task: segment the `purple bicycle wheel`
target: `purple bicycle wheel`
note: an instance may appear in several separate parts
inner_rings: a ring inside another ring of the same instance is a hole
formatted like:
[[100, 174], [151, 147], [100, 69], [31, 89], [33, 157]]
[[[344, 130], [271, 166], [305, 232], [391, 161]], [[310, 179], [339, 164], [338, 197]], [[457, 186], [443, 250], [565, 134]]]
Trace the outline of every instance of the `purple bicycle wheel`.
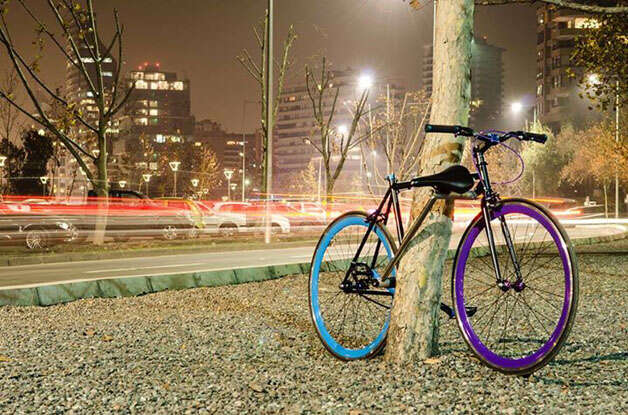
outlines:
[[[453, 268], [452, 297], [459, 327], [467, 344], [480, 360], [491, 367], [505, 373], [525, 375], [534, 371], [548, 363], [559, 351], [568, 335], [575, 318], [578, 296], [578, 275], [575, 256], [566, 232], [551, 214], [537, 204], [522, 199], [512, 199], [501, 202], [493, 211], [490, 223], [497, 247], [497, 257], [504, 284], [498, 286], [485, 230], [485, 220], [479, 215], [468, 227], [460, 243]], [[514, 246], [519, 272], [506, 245], [504, 227], [507, 228]]]

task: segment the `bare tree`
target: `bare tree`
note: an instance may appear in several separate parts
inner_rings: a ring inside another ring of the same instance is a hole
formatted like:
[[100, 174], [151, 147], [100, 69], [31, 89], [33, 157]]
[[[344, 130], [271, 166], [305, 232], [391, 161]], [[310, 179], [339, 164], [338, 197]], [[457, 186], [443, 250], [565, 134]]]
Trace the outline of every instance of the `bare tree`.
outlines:
[[[268, 129], [266, 123], [266, 108], [268, 104], [266, 101], [267, 96], [266, 91], [266, 62], [265, 58], [266, 42], [268, 31], [268, 10], [262, 24], [252, 27], [256, 38], [260, 53], [258, 60], [253, 59], [250, 53], [245, 49], [236, 58], [259, 85], [260, 89], [262, 106], [261, 111], [261, 124], [263, 135], [262, 151], [264, 159], [262, 165], [262, 192], [267, 193], [267, 181], [268, 159], [267, 155], [268, 143]], [[275, 125], [274, 120], [276, 120], [280, 99], [283, 89], [286, 74], [292, 64], [290, 57], [290, 52], [293, 44], [297, 36], [293, 26], [290, 26], [284, 45], [281, 60], [278, 61], [272, 58], [279, 74], [277, 88], [277, 93], [273, 95], [275, 98], [272, 104], [272, 125]]]
[[[362, 152], [362, 167], [378, 188], [386, 185], [385, 176], [390, 173], [395, 173], [399, 180], [408, 180], [415, 175], [419, 165], [420, 158], [416, 156], [420, 153], [424, 137], [424, 126], [428, 118], [431, 103], [427, 92], [423, 90], [410, 92], [406, 92], [401, 100], [390, 94], [390, 89], [388, 86], [384, 97], [378, 97], [377, 111], [373, 111], [362, 121], [368, 124], [367, 128], [371, 133], [360, 148]], [[385, 172], [378, 168], [377, 163], [368, 163], [369, 153], [384, 156], [386, 163]], [[377, 193], [369, 180], [368, 184], [371, 195]]]
[[[32, 121], [50, 131], [68, 150], [76, 159], [78, 164], [85, 172], [89, 181], [99, 196], [106, 197], [108, 185], [107, 174], [107, 132], [113, 118], [122, 108], [134, 87], [129, 88], [123, 93], [123, 86], [120, 82], [122, 56], [122, 40], [123, 28], [120, 24], [117, 11], [113, 12], [114, 34], [110, 42], [104, 42], [99, 32], [94, 12], [92, 0], [80, 1], [70, 0], [48, 1], [48, 7], [54, 17], [60, 35], [52, 31], [44, 21], [22, 0], [17, 0], [23, 10], [33, 21], [36, 27], [37, 36], [38, 54], [31, 60], [18, 50], [10, 31], [6, 2], [3, 2], [2, 17], [0, 21], [0, 42], [4, 47], [10, 62], [17, 75], [23, 91], [35, 109], [35, 114], [31, 114], [27, 107], [17, 102], [12, 94], [0, 89], [0, 97]], [[97, 108], [98, 116], [94, 119], [90, 119], [79, 105], [65, 98], [42, 78], [40, 64], [46, 42], [52, 44], [63, 57], [68, 65], [76, 70], [81, 81], [87, 85], [89, 95]], [[44, 104], [45, 100], [52, 100], [64, 108], [64, 116], [71, 120], [71, 124], [87, 131], [97, 146], [98, 152], [97, 156], [88, 151], [87, 142], [81, 142], [70, 135], [73, 130], [67, 130], [59, 127], [58, 122]], [[114, 49], [117, 53], [117, 70], [112, 75], [111, 87], [107, 87], [102, 64], [110, 58]], [[90, 160], [95, 166], [95, 171], [87, 164]], [[87, 67], [87, 61], [93, 62], [93, 66]], [[81, 51], [87, 51], [90, 56], [85, 56]]]
[[[350, 151], [358, 147], [365, 139], [366, 135], [358, 137], [358, 129], [361, 118], [367, 113], [366, 109], [369, 93], [369, 89], [364, 89], [351, 110], [352, 119], [351, 124], [346, 131], [340, 131], [334, 125], [337, 108], [340, 85], [333, 85], [333, 75], [329, 68], [325, 57], [323, 57], [319, 76], [307, 64], [305, 68], [306, 76], [306, 88], [312, 107], [314, 120], [316, 127], [311, 137], [306, 140], [320, 155], [322, 159], [322, 166], [325, 176], [325, 189], [326, 201], [333, 193], [334, 186], [343, 169], [345, 162]], [[331, 102], [330, 107], [326, 106]]]

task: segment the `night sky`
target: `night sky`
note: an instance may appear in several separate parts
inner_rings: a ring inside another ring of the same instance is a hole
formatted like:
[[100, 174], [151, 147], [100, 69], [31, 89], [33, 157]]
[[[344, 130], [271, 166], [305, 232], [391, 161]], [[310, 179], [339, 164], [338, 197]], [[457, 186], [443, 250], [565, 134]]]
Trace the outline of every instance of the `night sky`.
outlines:
[[[266, 0], [95, 0], [99, 22], [103, 34], [110, 33], [112, 8], [117, 8], [125, 28], [126, 71], [144, 62], [160, 62], [162, 70], [175, 71], [191, 80], [192, 90], [192, 112], [198, 120], [208, 118], [216, 120], [232, 131], [241, 131], [243, 99], [260, 99], [256, 84], [234, 58], [244, 48], [257, 53], [255, 41], [251, 28], [264, 14]], [[408, 87], [420, 87], [423, 46], [432, 39], [432, 2], [419, 10], [414, 10], [400, 0], [276, 0], [276, 53], [280, 54], [280, 46], [289, 25], [293, 24], [299, 36], [295, 44], [295, 63], [288, 79], [299, 80], [304, 76], [303, 65], [314, 57], [324, 53], [337, 69], [349, 66], [374, 72], [377, 76], [401, 78]], [[534, 5], [476, 7], [476, 35], [487, 36], [489, 43], [505, 48], [505, 105], [511, 101], [534, 93], [536, 23]], [[9, 17], [14, 37], [20, 46], [30, 49], [33, 36], [33, 25], [13, 1]], [[53, 85], [62, 85], [65, 65], [59, 54], [47, 57], [43, 62], [43, 75]], [[51, 17], [44, 0], [29, 0], [35, 10], [52, 23]], [[257, 128], [258, 110], [248, 105], [246, 129]], [[5, 65], [3, 50], [0, 64]]]

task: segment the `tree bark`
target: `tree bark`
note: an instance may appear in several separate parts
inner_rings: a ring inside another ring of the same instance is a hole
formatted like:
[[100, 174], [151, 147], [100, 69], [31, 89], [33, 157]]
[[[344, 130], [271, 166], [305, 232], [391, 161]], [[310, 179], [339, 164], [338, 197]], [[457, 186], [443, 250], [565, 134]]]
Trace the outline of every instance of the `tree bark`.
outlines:
[[[438, 317], [441, 294], [441, 286], [443, 267], [451, 235], [452, 223], [451, 219], [452, 203], [438, 202], [426, 220], [423, 230], [416, 236], [397, 270], [397, 282], [385, 357], [390, 362], [399, 364], [414, 360], [426, 358], [438, 352]], [[468, 121], [471, 87], [470, 70], [474, 4], [473, 0], [448, 0], [437, 3], [433, 79], [433, 106], [430, 119], [430, 123], [467, 125]], [[460, 162], [464, 148], [462, 140], [447, 135], [433, 135], [427, 138], [420, 156], [423, 161], [419, 169], [419, 175], [431, 174]], [[413, 194], [412, 216], [416, 217], [429, 198], [431, 191], [424, 189]]]

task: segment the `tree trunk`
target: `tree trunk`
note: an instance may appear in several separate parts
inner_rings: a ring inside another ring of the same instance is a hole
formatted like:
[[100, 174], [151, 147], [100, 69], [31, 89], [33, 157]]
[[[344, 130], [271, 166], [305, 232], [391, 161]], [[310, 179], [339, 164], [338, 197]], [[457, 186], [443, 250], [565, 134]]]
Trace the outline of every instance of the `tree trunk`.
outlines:
[[93, 239], [93, 244], [98, 245], [104, 244], [104, 241], [106, 230], [108, 211], [108, 192], [109, 188], [108, 183], [107, 160], [107, 150], [106, 141], [102, 140], [100, 144], [100, 152], [97, 161], [97, 176], [94, 190], [98, 197], [98, 208]]
[[608, 187], [606, 182], [603, 183], [604, 200], [605, 214], [605, 218], [608, 219], [608, 196], [607, 187]]
[[[398, 267], [396, 293], [392, 310], [385, 357], [390, 362], [399, 364], [413, 360], [426, 358], [437, 353], [438, 337], [438, 316], [441, 297], [441, 286], [443, 267], [451, 235], [452, 222], [451, 218], [453, 203], [438, 202]], [[467, 125], [468, 121], [471, 87], [470, 71], [474, 0], [446, 0], [437, 3], [433, 79], [433, 104], [430, 123]], [[427, 138], [420, 156], [423, 161], [419, 169], [419, 175], [432, 174], [461, 161], [465, 140], [443, 135], [432, 135]], [[423, 189], [413, 194], [412, 216], [416, 217], [431, 194], [430, 190]]]

